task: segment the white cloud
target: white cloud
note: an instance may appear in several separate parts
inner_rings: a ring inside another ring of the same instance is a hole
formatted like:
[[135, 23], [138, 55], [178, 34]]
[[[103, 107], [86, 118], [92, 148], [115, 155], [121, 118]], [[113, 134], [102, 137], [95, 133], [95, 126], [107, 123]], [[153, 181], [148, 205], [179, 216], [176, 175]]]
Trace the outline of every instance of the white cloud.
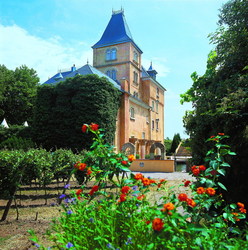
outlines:
[[14, 69], [24, 64], [30, 68], [34, 68], [37, 72], [42, 84], [49, 77], [53, 76], [60, 68], [68, 68], [74, 64], [77, 66], [85, 65], [88, 59], [90, 64], [92, 61], [92, 49], [83, 46], [82, 41], [72, 45], [70, 44], [65, 44], [61, 38], [57, 36], [52, 37], [47, 40], [31, 35], [24, 29], [16, 25], [8, 26], [4, 26], [0, 24], [0, 32], [1, 36], [0, 41], [0, 57], [1, 59], [0, 63], [5, 65], [8, 69]]

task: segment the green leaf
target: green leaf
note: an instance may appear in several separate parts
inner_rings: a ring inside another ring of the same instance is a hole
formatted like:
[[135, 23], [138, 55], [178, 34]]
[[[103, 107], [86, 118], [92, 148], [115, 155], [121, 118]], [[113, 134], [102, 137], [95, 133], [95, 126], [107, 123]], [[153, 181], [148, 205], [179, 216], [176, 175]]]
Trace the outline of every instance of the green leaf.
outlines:
[[236, 155], [236, 153], [235, 152], [231, 152], [231, 151], [227, 153], [230, 155]]
[[217, 172], [224, 176], [225, 176], [226, 172], [224, 169], [218, 169]]
[[218, 182], [217, 181], [218, 186], [227, 191], [227, 189], [222, 183]]
[[225, 162], [223, 162], [220, 166], [226, 167], [230, 167], [230, 164], [229, 164]]

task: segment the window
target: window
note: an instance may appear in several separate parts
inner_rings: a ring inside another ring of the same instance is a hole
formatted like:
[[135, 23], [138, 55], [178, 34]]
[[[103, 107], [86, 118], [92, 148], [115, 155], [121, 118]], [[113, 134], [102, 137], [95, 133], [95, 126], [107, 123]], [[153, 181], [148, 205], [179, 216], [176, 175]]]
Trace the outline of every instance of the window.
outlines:
[[134, 71], [133, 74], [133, 82], [136, 84], [138, 84], [138, 73]]
[[130, 110], [130, 119], [134, 120], [135, 118], [135, 112], [133, 107], [131, 107]]
[[112, 60], [116, 60], [117, 58], [117, 52], [116, 48], [112, 48], [114, 49], [107, 49], [106, 52], [106, 57], [105, 57], [107, 61]]
[[138, 54], [135, 50], [133, 53], [133, 60], [137, 62], [138, 62]]
[[145, 139], [145, 132], [142, 132], [142, 139]]
[[158, 114], [158, 101], [156, 101], [156, 111]]
[[159, 88], [157, 88], [156, 95], [157, 98], [159, 98]]
[[159, 129], [159, 119], [156, 119], [156, 131], [160, 130]]
[[111, 73], [109, 69], [106, 73], [107, 76], [111, 77]]
[[154, 120], [152, 120], [152, 130], [154, 130]]
[[155, 103], [156, 102], [152, 101], [152, 111], [156, 110], [155, 109]]
[[138, 93], [135, 91], [134, 90], [133, 96], [136, 98], [138, 98]]
[[113, 69], [111, 73], [111, 78], [114, 80], [116, 80], [116, 70]]

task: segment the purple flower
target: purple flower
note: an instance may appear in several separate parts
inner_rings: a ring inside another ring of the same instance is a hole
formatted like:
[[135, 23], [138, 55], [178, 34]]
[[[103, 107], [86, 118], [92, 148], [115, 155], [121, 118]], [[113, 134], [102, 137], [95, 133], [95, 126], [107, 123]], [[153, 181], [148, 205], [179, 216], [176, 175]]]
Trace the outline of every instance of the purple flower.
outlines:
[[68, 210], [67, 213], [69, 215], [73, 213], [73, 211], [72, 210]]
[[66, 189], [68, 189], [70, 186], [70, 184], [67, 184], [63, 187]]
[[108, 243], [106, 246], [108, 247], [106, 248], [111, 248], [112, 249], [113, 248], [111, 244], [112, 243]]
[[132, 186], [132, 190], [137, 191], [138, 190], [138, 186], [136, 185], [137, 186]]
[[130, 237], [126, 240], [128, 241], [124, 243], [127, 245], [134, 243], [132, 242], [132, 238]]
[[88, 220], [92, 223], [94, 223], [94, 219], [92, 218], [91, 218]]
[[62, 196], [61, 194], [59, 198], [62, 199], [66, 197], [65, 193], [64, 195], [63, 193]]
[[75, 246], [70, 242], [69, 241], [66, 245], [66, 248], [70, 248]]
[[38, 249], [40, 246], [40, 245], [36, 243], [34, 244]]

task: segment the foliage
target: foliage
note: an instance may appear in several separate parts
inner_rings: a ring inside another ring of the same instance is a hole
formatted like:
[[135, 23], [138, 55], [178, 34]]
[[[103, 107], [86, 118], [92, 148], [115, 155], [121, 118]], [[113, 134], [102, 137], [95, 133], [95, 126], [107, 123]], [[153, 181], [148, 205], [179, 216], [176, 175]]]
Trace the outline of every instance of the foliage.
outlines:
[[[125, 178], [119, 179], [120, 173], [129, 169], [120, 167], [120, 163], [128, 166], [128, 162], [123, 163], [123, 156], [120, 160], [118, 155], [114, 155], [110, 148], [106, 149], [101, 138], [103, 136], [95, 126], [96, 124], [83, 126], [83, 131], [90, 131], [96, 136], [92, 146], [92, 153], [100, 160], [97, 165], [91, 165], [92, 175], [97, 179], [90, 192], [82, 186], [78, 191], [72, 191], [70, 195], [64, 197], [62, 216], [56, 220], [47, 235], [53, 243], [52, 248], [57, 249], [69, 248], [74, 249], [203, 249], [239, 249], [248, 247], [247, 238], [248, 229], [241, 230], [237, 225], [238, 221], [244, 219], [246, 211], [243, 203], [239, 202], [235, 204], [226, 205], [221, 196], [221, 191], [226, 188], [219, 180], [219, 175], [225, 175], [224, 169], [230, 167], [225, 160], [227, 155], [234, 155], [227, 145], [222, 144], [221, 140], [228, 137], [221, 134], [210, 138], [210, 142], [215, 142], [215, 148], [209, 151], [206, 160], [207, 165], [196, 166], [192, 167], [194, 175], [197, 175], [197, 180], [194, 184], [187, 180], [181, 186], [190, 187], [192, 191], [191, 199], [184, 193], [176, 194], [170, 189], [165, 189], [166, 180], [162, 179], [157, 182], [152, 179], [144, 177], [141, 173], [131, 174]], [[150, 189], [157, 190], [160, 197], [153, 202], [148, 201]], [[45, 249], [31, 230], [32, 239], [40, 249]], [[106, 181], [111, 181], [114, 185], [113, 190], [106, 190]], [[101, 171], [100, 162], [110, 163], [112, 166], [105, 165], [106, 171]], [[84, 171], [87, 166], [77, 164], [76, 169]], [[213, 212], [212, 206], [223, 209], [217, 214]], [[116, 183], [111, 176], [116, 175]], [[87, 162], [87, 155], [83, 162]], [[179, 211], [183, 206], [183, 213]], [[134, 159], [129, 157], [129, 161]]]
[[27, 150], [35, 147], [35, 145], [31, 139], [27, 139], [19, 137], [16, 137], [14, 136], [0, 143], [0, 147], [1, 149], [5, 149], [14, 150], [14, 149], [18, 150], [22, 149], [26, 151]]
[[227, 175], [223, 178], [225, 183], [229, 188], [226, 199], [230, 199], [236, 201], [246, 196], [245, 202], [248, 206], [248, 199], [246, 194], [248, 191], [248, 187], [246, 183], [248, 154], [247, 156], [248, 140], [247, 113], [248, 107], [247, 89], [248, 83], [248, 56], [248, 23], [247, 19], [248, 13], [248, 2], [241, 0], [232, 0], [223, 6], [220, 12], [219, 27], [216, 32], [210, 35], [211, 42], [216, 45], [215, 50], [210, 53], [208, 58], [206, 71], [204, 75], [200, 77], [195, 71], [191, 76], [193, 83], [192, 87], [182, 96], [182, 102], [192, 102], [193, 107], [193, 111], [187, 112], [184, 118], [184, 125], [191, 139], [191, 145], [193, 156], [193, 160], [195, 164], [200, 164], [209, 148], [204, 142], [208, 137], [220, 131], [230, 135], [228, 142], [235, 152], [237, 152], [237, 156], [231, 160], [231, 164], [236, 167], [228, 170]]
[[82, 119], [87, 122], [93, 121], [99, 124], [101, 128], [104, 128], [106, 132], [105, 136], [105, 140], [110, 143], [113, 142], [116, 125], [116, 119], [119, 106], [119, 100], [120, 92], [105, 78], [100, 78], [95, 75], [82, 76], [78, 75], [54, 86], [43, 85], [38, 90], [38, 94], [34, 122], [34, 134], [37, 144], [42, 146], [49, 150], [52, 148], [72, 148], [70, 149], [81, 151], [82, 148], [89, 148], [91, 139], [90, 135], [84, 134], [82, 136], [80, 129]]
[[34, 103], [36, 95], [36, 90], [38, 85], [39, 79], [34, 69], [30, 69], [24, 65], [17, 68], [13, 71], [8, 69], [3, 65], [0, 65], [0, 119], [1, 121], [5, 118], [9, 124], [16, 124], [20, 125], [27, 121], [31, 121], [33, 112]]
[[171, 145], [170, 151], [169, 154], [174, 154], [181, 141], [181, 138], [179, 133], [175, 133], [177, 134], [174, 134], [173, 139]]
[[170, 155], [170, 152], [172, 141], [168, 136], [165, 140], [164, 138], [164, 144], [166, 152], [166, 155]]

